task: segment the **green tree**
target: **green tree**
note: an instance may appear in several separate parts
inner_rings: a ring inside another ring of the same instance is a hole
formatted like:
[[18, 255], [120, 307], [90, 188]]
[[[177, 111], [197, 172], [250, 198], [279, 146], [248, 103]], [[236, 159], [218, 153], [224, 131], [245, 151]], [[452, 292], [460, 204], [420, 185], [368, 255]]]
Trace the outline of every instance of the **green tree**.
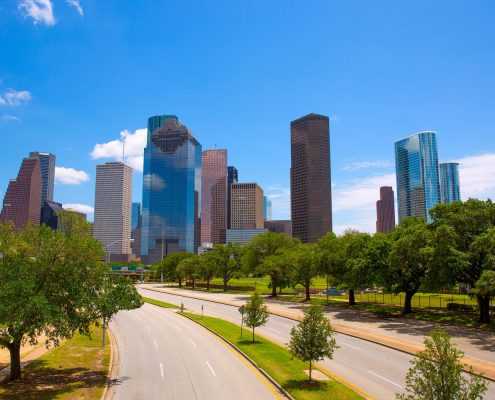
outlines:
[[199, 263], [198, 268], [198, 273], [200, 278], [206, 282], [206, 288], [209, 292], [210, 288], [210, 284], [211, 280], [217, 275], [218, 267], [221, 261], [217, 256], [217, 255], [211, 252], [201, 254], [198, 258]]
[[267, 322], [268, 318], [268, 313], [266, 305], [265, 305], [262, 297], [256, 292], [251, 295], [244, 308], [244, 321], [246, 325], [252, 329], [252, 342], [255, 343], [255, 328], [263, 325]]
[[326, 288], [327, 304], [328, 302], [328, 291], [331, 279], [335, 281], [337, 277], [341, 275], [344, 264], [344, 253], [341, 240], [333, 232], [329, 232], [319, 240], [318, 244], [319, 260], [319, 273], [326, 276]]
[[189, 280], [192, 284], [192, 288], [195, 289], [195, 284], [197, 279], [200, 278], [200, 256], [196, 255], [189, 255], [189, 257], [182, 259], [177, 266], [176, 270], [178, 275], [182, 279]]
[[312, 305], [304, 310], [304, 318], [297, 326], [292, 328], [289, 345], [290, 352], [296, 357], [304, 361], [309, 363], [309, 379], [311, 382], [312, 376], [312, 369], [313, 363], [323, 359], [327, 357], [331, 359], [337, 347], [335, 336], [329, 321], [324, 315], [322, 308], [316, 305]]
[[[11, 380], [21, 377], [20, 352], [21, 345], [27, 341], [36, 343], [40, 335], [44, 334], [47, 338], [46, 344], [58, 344], [61, 339], [70, 338], [77, 331], [88, 335], [90, 326], [105, 314], [110, 319], [113, 310], [138, 306], [138, 302], [131, 304], [119, 297], [108, 294], [104, 288], [106, 276], [109, 272], [103, 263], [104, 253], [100, 243], [90, 235], [87, 224], [71, 224], [66, 234], [59, 231], [53, 231], [45, 226], [31, 226], [16, 232], [10, 224], [0, 224], [0, 345], [9, 349], [11, 361]], [[136, 289], [127, 281], [126, 290], [130, 293]], [[102, 304], [112, 303], [111, 310], [105, 309]]]
[[232, 243], [226, 244], [218, 244], [214, 246], [212, 253], [215, 254], [218, 260], [217, 269], [218, 276], [222, 277], [223, 285], [223, 290], [227, 291], [229, 281], [233, 278], [240, 275], [241, 271], [243, 250], [241, 245]]
[[431, 332], [430, 337], [425, 339], [425, 350], [421, 352], [411, 361], [412, 365], [407, 374], [405, 393], [397, 394], [397, 399], [402, 400], [482, 400], [488, 386], [481, 377], [470, 375], [469, 380], [464, 373], [461, 359], [464, 354], [451, 344], [450, 338], [446, 332], [439, 330]]
[[283, 272], [280, 268], [280, 263], [275, 260], [272, 256], [280, 255], [283, 251], [295, 245], [296, 241], [285, 234], [271, 232], [267, 232], [254, 237], [245, 248], [243, 259], [243, 264], [246, 270], [258, 275], [269, 275], [271, 281], [272, 297], [277, 297], [277, 287], [284, 282], [284, 277]]
[[490, 301], [495, 295], [495, 271], [491, 270], [484, 270], [479, 279], [476, 283], [473, 293], [477, 295], [479, 306], [480, 307], [481, 321], [484, 323], [490, 323]]
[[178, 282], [180, 288], [182, 286], [183, 276], [177, 272], [177, 268], [180, 262], [185, 259], [192, 256], [192, 253], [182, 252], [173, 253], [164, 257], [160, 263], [156, 264], [155, 272], [159, 276], [163, 275], [167, 281]]
[[292, 281], [294, 285], [301, 284], [305, 289], [305, 301], [310, 301], [310, 289], [312, 281], [318, 274], [319, 270], [319, 259], [316, 244], [299, 244], [287, 250], [285, 258], [287, 263], [292, 267]]

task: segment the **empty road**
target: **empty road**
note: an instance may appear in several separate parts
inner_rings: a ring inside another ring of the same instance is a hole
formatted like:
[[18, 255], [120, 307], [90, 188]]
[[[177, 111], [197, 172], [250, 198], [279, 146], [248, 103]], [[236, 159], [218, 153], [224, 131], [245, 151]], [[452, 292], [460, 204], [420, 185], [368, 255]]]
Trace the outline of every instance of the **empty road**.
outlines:
[[112, 385], [106, 399], [125, 400], [173, 400], [199, 400], [204, 399], [227, 400], [250, 400], [255, 399], [266, 400], [279, 398], [273, 387], [243, 359], [219, 339], [200, 326], [185, 318], [176, 315], [173, 311], [146, 304], [137, 310], [119, 312], [113, 319], [110, 326], [117, 343], [119, 356], [119, 366], [116, 383]]

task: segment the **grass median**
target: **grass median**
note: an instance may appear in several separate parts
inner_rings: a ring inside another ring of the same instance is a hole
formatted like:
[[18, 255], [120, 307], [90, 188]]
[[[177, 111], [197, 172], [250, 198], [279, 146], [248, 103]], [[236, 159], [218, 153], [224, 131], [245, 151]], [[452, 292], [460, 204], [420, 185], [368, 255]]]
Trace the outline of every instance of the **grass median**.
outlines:
[[23, 370], [23, 375], [20, 380], [0, 385], [0, 400], [45, 400], [52, 399], [63, 400], [76, 399], [85, 400], [100, 399], [106, 385], [110, 359], [110, 341], [106, 340], [106, 346], [102, 349], [102, 334], [101, 327], [93, 327], [91, 337], [77, 334], [71, 339], [66, 341], [60, 346], [50, 351], [41, 357], [29, 363]]
[[188, 313], [183, 314], [215, 332], [239, 348], [253, 360], [297, 400], [321, 400], [325, 399], [342, 400], [351, 400], [364, 399], [362, 397], [343, 384], [334, 380], [308, 382], [308, 378], [305, 372], [308, 368], [307, 364], [293, 357], [287, 349], [272, 342], [265, 338], [256, 335], [254, 345], [251, 341], [250, 331], [244, 330], [244, 337], [240, 337], [240, 326], [221, 319]]
[[179, 308], [179, 307], [173, 304], [165, 302], [151, 298], [145, 297], [142, 296], [142, 300], [146, 303], [147, 303], [158, 306], [164, 308]]

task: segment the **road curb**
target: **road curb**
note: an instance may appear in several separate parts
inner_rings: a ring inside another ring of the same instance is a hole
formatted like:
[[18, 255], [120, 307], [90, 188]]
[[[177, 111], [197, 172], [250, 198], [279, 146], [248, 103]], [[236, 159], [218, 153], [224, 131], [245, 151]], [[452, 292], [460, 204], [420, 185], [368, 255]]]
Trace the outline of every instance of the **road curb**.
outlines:
[[182, 316], [192, 321], [210, 332], [227, 344], [244, 358], [273, 385], [274, 385], [279, 392], [283, 395], [290, 400], [295, 400], [293, 396], [292, 396], [273, 378], [265, 371], [257, 365], [257, 363], [235, 345], [225, 338], [208, 327], [180, 312], [176, 312], [177, 314]]
[[[349, 332], [354, 329], [341, 326], [343, 325], [331, 323], [335, 332], [348, 336], [386, 347], [409, 355], [416, 356], [418, 352], [423, 351], [425, 346], [413, 344], [405, 344], [399, 343], [395, 340], [386, 340], [370, 337], [370, 335], [364, 335], [357, 332]], [[484, 378], [495, 383], [495, 366], [490, 368], [483, 365], [490, 362], [474, 359], [470, 357], [464, 357], [462, 361], [464, 365], [464, 371]], [[186, 294], [179, 294], [175, 292], [162, 289], [161, 290], [141, 287], [141, 289], [172, 295], [220, 304], [238, 308], [240, 306], [229, 302], [203, 298]], [[269, 314], [294, 321], [299, 322], [303, 319], [291, 315], [270, 310], [269, 304], [268, 309]]]
[[115, 360], [118, 360], [118, 349], [115, 343], [115, 338], [110, 328], [108, 326], [107, 332], [108, 332], [110, 347], [110, 354], [109, 367], [107, 375], [107, 381], [103, 392], [101, 396], [100, 400], [105, 400], [109, 396], [110, 390], [110, 385], [113, 375], [116, 370]]

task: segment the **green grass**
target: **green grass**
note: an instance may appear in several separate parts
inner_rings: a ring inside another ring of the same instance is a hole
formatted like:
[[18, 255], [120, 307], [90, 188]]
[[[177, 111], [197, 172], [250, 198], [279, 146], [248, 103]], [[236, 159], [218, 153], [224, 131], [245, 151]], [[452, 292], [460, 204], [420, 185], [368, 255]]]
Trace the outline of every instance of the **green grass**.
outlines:
[[163, 308], [179, 308], [179, 307], [173, 304], [165, 302], [151, 298], [146, 297], [142, 297], [143, 301], [150, 304], [162, 307]]
[[234, 324], [221, 319], [193, 314], [185, 313], [188, 317], [209, 328], [237, 346], [271, 376], [297, 400], [321, 400], [325, 399], [340, 400], [351, 400], [363, 398], [341, 383], [334, 380], [323, 382], [309, 382], [305, 372], [308, 368], [307, 364], [297, 359], [293, 358], [287, 349], [257, 335], [255, 337], [255, 345], [251, 341], [251, 332], [244, 329], [244, 337], [240, 338], [240, 327]]
[[93, 327], [92, 332], [92, 338], [77, 334], [71, 339], [29, 364], [23, 370], [23, 377], [17, 381], [0, 385], [0, 400], [46, 400], [50, 399], [65, 400], [76, 399], [87, 400], [100, 399], [106, 384], [110, 358], [110, 345], [108, 339], [103, 350], [101, 341], [102, 332], [100, 327]]

